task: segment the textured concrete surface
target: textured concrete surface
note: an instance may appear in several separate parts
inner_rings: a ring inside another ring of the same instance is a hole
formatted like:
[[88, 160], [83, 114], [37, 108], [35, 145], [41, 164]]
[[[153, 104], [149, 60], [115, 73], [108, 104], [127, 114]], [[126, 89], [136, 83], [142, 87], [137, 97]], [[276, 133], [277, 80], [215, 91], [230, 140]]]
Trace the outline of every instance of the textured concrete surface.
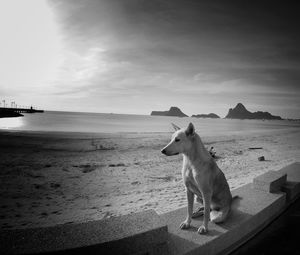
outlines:
[[283, 184], [284, 185], [286, 183], [287, 175], [286, 173], [283, 173], [275, 171], [269, 171], [253, 179], [253, 187], [256, 189], [272, 193], [280, 191]]
[[213, 223], [209, 222], [209, 232], [205, 235], [201, 235], [197, 234], [197, 229], [202, 223], [202, 218], [192, 220], [191, 228], [187, 230], [181, 230], [179, 226], [186, 216], [186, 208], [181, 209], [164, 214], [162, 216], [168, 224], [169, 234], [169, 250], [170, 254], [217, 254], [225, 251], [229, 252], [235, 246], [248, 239], [254, 232], [267, 224], [282, 211], [285, 205], [285, 194], [281, 193], [273, 194], [258, 190], [253, 189], [252, 184], [248, 184], [233, 191], [233, 195], [237, 195], [242, 198], [235, 200], [231, 214], [225, 223], [217, 225]]
[[61, 251], [65, 254], [95, 253], [108, 254], [144, 254], [147, 252], [151, 254], [161, 253], [165, 247], [163, 244], [167, 241], [167, 227], [158, 215], [152, 209], [144, 212], [98, 221], [89, 222], [78, 224], [59, 225], [54, 227], [30, 229], [14, 230], [8, 230], [0, 232], [0, 254], [21, 254], [44, 253], [53, 253], [56, 251]]

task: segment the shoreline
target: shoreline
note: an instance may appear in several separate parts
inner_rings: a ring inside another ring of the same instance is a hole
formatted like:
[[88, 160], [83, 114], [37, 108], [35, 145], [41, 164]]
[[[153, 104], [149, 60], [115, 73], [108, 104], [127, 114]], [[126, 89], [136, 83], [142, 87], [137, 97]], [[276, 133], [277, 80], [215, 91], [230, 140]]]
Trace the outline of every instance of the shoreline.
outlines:
[[94, 135], [111, 133], [116, 134], [131, 133], [135, 134], [144, 133], [167, 133], [173, 131], [171, 124], [172, 123], [182, 127], [187, 126], [188, 122], [192, 122], [202, 137], [207, 136], [239, 134], [245, 132], [251, 133], [263, 130], [291, 128], [292, 127], [299, 128], [300, 124], [296, 121], [282, 120], [281, 121], [275, 120], [266, 121], [260, 120], [215, 119], [202, 119], [189, 117], [183, 118], [173, 117], [138, 115], [119, 115], [103, 114], [95, 115], [75, 113], [63, 114], [51, 113], [46, 112], [42, 114], [25, 114], [25, 118], [18, 118], [0, 119], [0, 130], [4, 131], [19, 132], [35, 132], [39, 133], [46, 132], [52, 132], [63, 133], [69, 136], [69, 134], [80, 135], [89, 133]]
[[[0, 128], [0, 135], [3, 134], [37, 135], [48, 136], [63, 136], [72, 137], [76, 138], [82, 136], [88, 136], [92, 137], [99, 136], [108, 136], [110, 137], [118, 135], [141, 135], [146, 134], [144, 135], [159, 134], [171, 134], [175, 131], [124, 131], [104, 132], [98, 131], [100, 132], [94, 131], [68, 131], [56, 130], [52, 131], [46, 130], [34, 130], [12, 129]], [[269, 129], [264, 128], [259, 128], [251, 130], [231, 131], [224, 132], [224, 134], [221, 134], [217, 131], [216, 134], [202, 134], [198, 131], [201, 138], [206, 137], [215, 137], [232, 136], [236, 135], [238, 136], [243, 135], [247, 135], [258, 134], [274, 132], [278, 131], [279, 132], [293, 130], [299, 130], [300, 126], [291, 124], [293, 125], [282, 125], [278, 127]], [[283, 120], [289, 122], [294, 122], [289, 120]], [[251, 121], [250, 119], [245, 121]], [[244, 121], [243, 119], [239, 121]]]
[[[158, 213], [162, 213], [186, 206], [186, 198], [181, 177], [182, 156], [168, 157], [161, 154], [160, 150], [170, 139], [172, 132], [146, 133], [72, 133], [58, 132], [16, 131], [0, 130], [0, 152], [3, 159], [0, 163], [0, 176], [2, 185], [0, 189], [1, 204], [0, 229], [26, 228], [94, 220], [141, 211], [148, 209], [153, 209]], [[277, 170], [289, 164], [300, 160], [299, 156], [300, 146], [300, 128], [284, 128], [218, 136], [206, 136], [200, 137], [207, 148], [213, 145], [217, 153], [217, 163], [226, 176], [231, 189], [236, 188], [252, 181], [254, 177], [270, 170]], [[267, 161], [258, 162], [258, 157], [264, 155]], [[263, 147], [259, 150], [250, 150], [249, 147]]]

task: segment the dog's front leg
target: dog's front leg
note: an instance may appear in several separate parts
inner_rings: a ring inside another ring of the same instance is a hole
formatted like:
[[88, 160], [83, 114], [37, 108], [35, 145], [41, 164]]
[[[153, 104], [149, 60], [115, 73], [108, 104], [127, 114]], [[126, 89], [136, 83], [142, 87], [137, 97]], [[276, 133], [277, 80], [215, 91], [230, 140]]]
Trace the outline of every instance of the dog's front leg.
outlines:
[[192, 193], [192, 192], [188, 190], [188, 188], [186, 189], [187, 195], [188, 204], [187, 211], [187, 217], [185, 221], [180, 224], [180, 228], [183, 229], [188, 229], [190, 226], [193, 210], [194, 198], [194, 193]]
[[204, 216], [203, 225], [199, 227], [198, 232], [200, 234], [204, 234], [208, 232], [208, 223], [210, 219], [210, 209], [211, 199], [212, 193], [207, 191], [205, 191], [204, 193], [203, 191], [204, 208]]

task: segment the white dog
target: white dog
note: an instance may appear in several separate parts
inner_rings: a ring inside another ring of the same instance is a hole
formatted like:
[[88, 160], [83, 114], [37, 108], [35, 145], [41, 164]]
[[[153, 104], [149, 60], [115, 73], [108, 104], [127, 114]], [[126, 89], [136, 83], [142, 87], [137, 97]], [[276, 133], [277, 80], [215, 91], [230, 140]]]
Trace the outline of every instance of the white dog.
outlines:
[[[204, 146], [198, 134], [196, 134], [193, 124], [191, 122], [186, 129], [181, 129], [175, 125], [172, 124], [176, 132], [173, 135], [170, 143], [161, 150], [162, 153], [168, 156], [176, 155], [182, 153], [183, 155], [183, 161], [182, 176], [186, 188], [188, 204], [187, 217], [185, 221], [181, 223], [180, 228], [182, 229], [186, 229], [190, 227], [192, 217], [196, 217], [203, 214], [204, 209], [204, 220], [202, 226], [199, 227], [198, 232], [200, 234], [205, 234], [208, 230], [208, 224], [209, 220], [216, 223], [220, 223], [224, 221], [230, 212], [232, 201], [232, 197], [229, 186], [223, 173], [219, 168], [214, 160]], [[193, 215], [194, 194], [203, 202], [204, 207], [199, 208]]]

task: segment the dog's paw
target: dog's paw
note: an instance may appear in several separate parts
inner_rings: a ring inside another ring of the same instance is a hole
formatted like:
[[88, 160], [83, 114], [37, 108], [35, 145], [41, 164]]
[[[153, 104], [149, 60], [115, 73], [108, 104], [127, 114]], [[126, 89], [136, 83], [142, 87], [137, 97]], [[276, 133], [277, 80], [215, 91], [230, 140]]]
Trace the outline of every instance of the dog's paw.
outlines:
[[207, 227], [206, 229], [204, 225], [203, 225], [201, 226], [200, 226], [197, 232], [199, 233], [197, 234], [206, 234], [208, 232]]
[[186, 229], [190, 228], [190, 223], [186, 221], [185, 221], [181, 223], [180, 226], [181, 229]]

